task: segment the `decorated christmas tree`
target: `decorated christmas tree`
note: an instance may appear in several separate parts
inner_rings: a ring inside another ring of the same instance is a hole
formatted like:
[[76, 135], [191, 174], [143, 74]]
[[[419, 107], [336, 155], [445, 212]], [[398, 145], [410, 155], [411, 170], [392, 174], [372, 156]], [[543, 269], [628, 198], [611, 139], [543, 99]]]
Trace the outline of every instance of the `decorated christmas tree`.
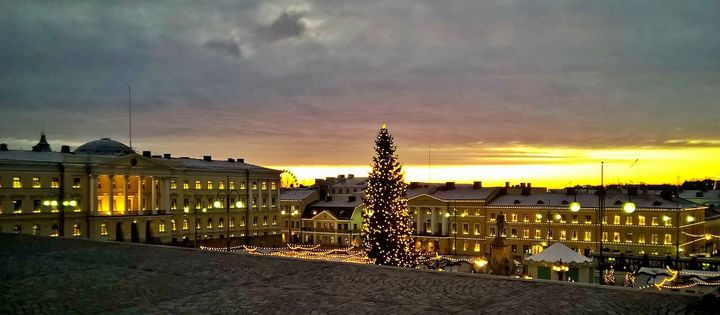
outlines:
[[375, 141], [376, 156], [374, 158], [373, 168], [369, 175], [367, 187], [364, 200], [363, 225], [362, 237], [365, 250], [369, 258], [374, 260], [375, 264], [409, 267], [414, 267], [416, 263], [415, 253], [413, 248], [411, 218], [407, 208], [406, 185], [403, 177], [402, 168], [395, 153], [396, 147], [393, 143], [393, 138], [388, 132], [386, 124], [383, 125]]

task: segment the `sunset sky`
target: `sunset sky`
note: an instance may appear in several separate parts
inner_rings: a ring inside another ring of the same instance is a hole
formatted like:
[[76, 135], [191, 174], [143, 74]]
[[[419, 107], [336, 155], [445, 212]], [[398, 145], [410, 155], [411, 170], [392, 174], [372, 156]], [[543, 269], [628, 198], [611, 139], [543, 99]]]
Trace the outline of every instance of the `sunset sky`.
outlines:
[[116, 3], [92, 1], [4, 1], [0, 3], [0, 140], [14, 149], [30, 149], [44, 127], [55, 150], [62, 144], [74, 146], [105, 136], [128, 144], [127, 85], [133, 89], [133, 149], [184, 156], [244, 157], [248, 163], [290, 169], [302, 180], [351, 172], [363, 177], [371, 161], [373, 140], [382, 122], [388, 122], [409, 180], [464, 181], [480, 180], [490, 185], [525, 182], [553, 187], [599, 183], [600, 161], [606, 161], [606, 182], [661, 183], [720, 177], [720, 2], [712, 1], [367, 1], [230, 1], [206, 3], [191, 1], [124, 1]]

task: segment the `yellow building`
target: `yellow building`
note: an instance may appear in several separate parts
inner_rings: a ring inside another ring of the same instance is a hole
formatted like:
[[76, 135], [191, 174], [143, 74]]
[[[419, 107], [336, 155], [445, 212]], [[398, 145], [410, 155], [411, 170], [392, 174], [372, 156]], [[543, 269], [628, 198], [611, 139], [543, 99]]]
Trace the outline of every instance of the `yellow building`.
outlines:
[[33, 151], [11, 150], [5, 145], [0, 146], [0, 231], [51, 236], [80, 237], [93, 239], [161, 243], [189, 242], [197, 238], [220, 238], [278, 234], [280, 230], [279, 183], [279, 171], [244, 163], [243, 159], [214, 160], [208, 155], [202, 159], [174, 158], [169, 154], [153, 155], [148, 151], [138, 154], [123, 144], [106, 138], [86, 143], [72, 152], [65, 145], [60, 152], [52, 152], [43, 134], [40, 142]]
[[319, 200], [319, 194], [316, 189], [304, 188], [283, 188], [280, 195], [281, 211], [281, 215], [283, 215], [283, 220], [282, 238], [284, 242], [296, 243], [300, 243], [302, 239], [301, 230], [301, 216], [307, 206]]
[[308, 243], [342, 247], [347, 246], [361, 244], [361, 232], [363, 204], [362, 200], [367, 183], [367, 178], [356, 178], [351, 174], [346, 177], [340, 174], [337, 178], [328, 178], [322, 181], [322, 187], [319, 187], [321, 200], [315, 202], [306, 207], [302, 213], [302, 239], [304, 243]]

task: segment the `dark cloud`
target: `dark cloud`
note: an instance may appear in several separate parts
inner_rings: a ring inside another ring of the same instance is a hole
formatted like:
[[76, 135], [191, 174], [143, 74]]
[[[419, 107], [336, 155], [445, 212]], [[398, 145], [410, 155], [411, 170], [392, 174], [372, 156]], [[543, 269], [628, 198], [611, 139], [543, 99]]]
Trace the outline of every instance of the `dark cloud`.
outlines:
[[242, 55], [241, 49], [238, 43], [232, 40], [214, 39], [205, 41], [204, 46], [211, 49], [226, 53], [232, 56], [241, 57]]
[[269, 25], [260, 26], [255, 30], [258, 37], [264, 40], [272, 42], [289, 38], [300, 38], [306, 30], [306, 26], [302, 20], [302, 14], [283, 12], [280, 16]]

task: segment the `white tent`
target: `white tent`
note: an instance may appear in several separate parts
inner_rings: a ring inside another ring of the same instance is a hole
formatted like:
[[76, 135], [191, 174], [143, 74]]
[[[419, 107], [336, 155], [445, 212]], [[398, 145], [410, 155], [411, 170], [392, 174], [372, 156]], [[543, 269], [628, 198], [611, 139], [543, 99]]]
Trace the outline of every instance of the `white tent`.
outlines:
[[537, 254], [531, 256], [525, 259], [529, 261], [538, 262], [554, 263], [562, 261], [562, 263], [575, 263], [579, 264], [586, 263], [590, 263], [593, 261], [592, 259], [582, 255], [564, 245], [564, 244], [558, 242], [550, 246], [541, 252]]

